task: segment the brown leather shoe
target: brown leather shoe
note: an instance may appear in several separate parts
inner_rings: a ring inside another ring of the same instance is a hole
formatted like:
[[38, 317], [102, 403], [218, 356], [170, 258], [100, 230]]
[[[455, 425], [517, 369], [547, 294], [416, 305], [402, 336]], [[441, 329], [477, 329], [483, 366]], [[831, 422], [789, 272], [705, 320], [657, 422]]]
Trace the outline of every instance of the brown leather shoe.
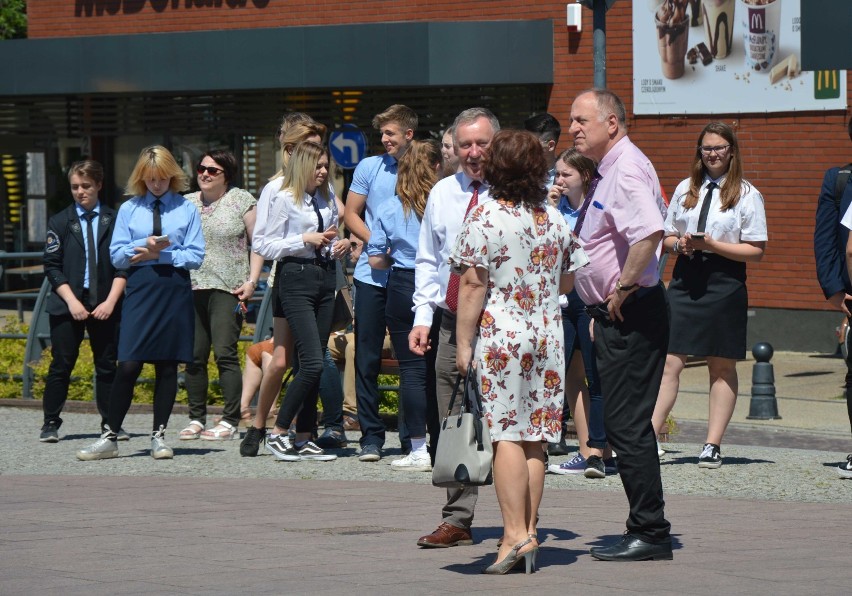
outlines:
[[359, 422], [357, 418], [353, 416], [348, 414], [344, 414], [343, 418], [344, 422], [344, 430], [351, 431], [356, 431], [360, 430], [360, 426]]
[[432, 548], [443, 548], [461, 545], [469, 545], [473, 544], [471, 533], [469, 529], [465, 529], [459, 528], [447, 523], [443, 523], [431, 534], [419, 538], [417, 542], [418, 546]]

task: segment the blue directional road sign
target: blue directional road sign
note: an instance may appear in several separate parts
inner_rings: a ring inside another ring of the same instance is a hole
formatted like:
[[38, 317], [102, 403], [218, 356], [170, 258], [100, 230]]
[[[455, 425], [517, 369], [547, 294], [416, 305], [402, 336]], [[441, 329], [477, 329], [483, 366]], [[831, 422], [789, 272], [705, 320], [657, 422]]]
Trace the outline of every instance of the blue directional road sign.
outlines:
[[332, 157], [337, 164], [345, 169], [354, 169], [361, 160], [366, 156], [367, 140], [363, 132], [356, 126], [352, 124], [346, 124], [340, 129], [336, 130], [331, 133], [329, 146]]

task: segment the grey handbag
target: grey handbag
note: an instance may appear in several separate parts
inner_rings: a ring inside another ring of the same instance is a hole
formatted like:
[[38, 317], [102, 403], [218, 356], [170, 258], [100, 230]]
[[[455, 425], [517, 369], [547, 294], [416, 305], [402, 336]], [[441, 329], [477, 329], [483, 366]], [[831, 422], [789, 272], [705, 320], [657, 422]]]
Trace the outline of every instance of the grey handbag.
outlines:
[[[466, 377], [458, 376], [446, 416], [442, 422], [435, 457], [432, 474], [433, 486], [453, 488], [488, 485], [493, 484], [492, 469], [493, 456], [491, 440], [483, 421], [480, 398], [475, 372], [470, 366]], [[462, 383], [464, 382], [463, 399], [459, 413], [454, 415], [452, 409]]]

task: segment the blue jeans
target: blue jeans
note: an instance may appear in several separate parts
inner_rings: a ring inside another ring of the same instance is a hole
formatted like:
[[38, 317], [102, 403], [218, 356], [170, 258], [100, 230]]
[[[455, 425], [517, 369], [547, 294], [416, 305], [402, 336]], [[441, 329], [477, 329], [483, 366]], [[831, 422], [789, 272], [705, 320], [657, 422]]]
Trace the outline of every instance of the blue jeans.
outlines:
[[579, 349], [583, 359], [590, 399], [590, 403], [588, 416], [589, 438], [586, 445], [591, 448], [604, 449], [607, 445], [607, 440], [604, 424], [603, 400], [600, 381], [596, 363], [595, 350], [589, 331], [590, 318], [585, 310], [585, 305], [575, 290], [568, 295], [569, 300], [568, 307], [562, 309], [565, 357], [565, 366], [567, 370], [571, 362], [575, 350]]
[[415, 437], [426, 437], [426, 361], [424, 357], [416, 355], [409, 350], [408, 337], [412, 329], [414, 318], [413, 307], [414, 279], [414, 270], [391, 270], [387, 285], [386, 322], [400, 370], [400, 407], [409, 435]]

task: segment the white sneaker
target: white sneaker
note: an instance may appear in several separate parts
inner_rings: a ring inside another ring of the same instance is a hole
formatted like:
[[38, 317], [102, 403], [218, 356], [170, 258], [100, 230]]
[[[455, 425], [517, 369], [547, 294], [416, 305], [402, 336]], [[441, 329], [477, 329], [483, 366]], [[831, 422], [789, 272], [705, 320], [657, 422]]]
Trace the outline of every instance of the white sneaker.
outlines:
[[391, 462], [391, 466], [393, 470], [401, 471], [420, 472], [428, 472], [432, 470], [431, 460], [428, 453], [420, 454], [412, 452], [402, 458]]
[[107, 429], [96, 442], [84, 448], [77, 451], [76, 455], [79, 460], [84, 461], [92, 461], [102, 459], [116, 458], [119, 454], [116, 439], [116, 435]]
[[155, 459], [173, 459], [174, 455], [173, 450], [166, 444], [164, 439], [165, 427], [160, 425], [159, 430], [152, 433], [151, 444], [151, 456]]

